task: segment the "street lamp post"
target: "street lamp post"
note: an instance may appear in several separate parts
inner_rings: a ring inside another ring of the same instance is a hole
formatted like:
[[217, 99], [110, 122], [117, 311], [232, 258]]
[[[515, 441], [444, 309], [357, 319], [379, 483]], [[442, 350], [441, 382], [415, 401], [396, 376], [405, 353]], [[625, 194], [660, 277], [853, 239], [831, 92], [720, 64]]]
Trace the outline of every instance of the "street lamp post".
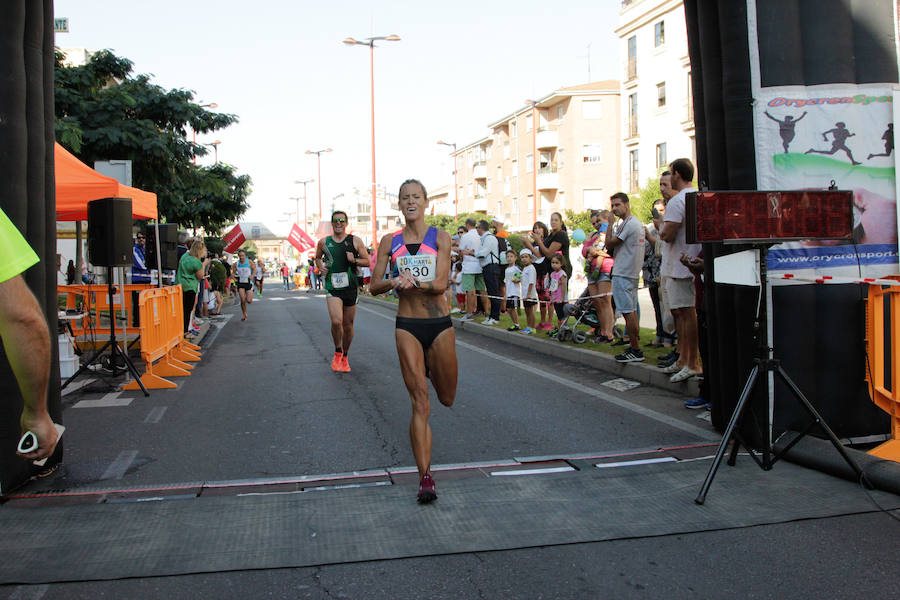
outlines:
[[218, 164], [217, 149], [218, 145], [222, 143], [221, 139], [210, 143], [203, 144], [207, 146], [212, 146], [214, 147], [215, 157], [215, 162], [216, 166]]
[[454, 190], [454, 218], [458, 217], [458, 194], [457, 171], [457, 158], [456, 153], [457, 147], [456, 143], [450, 143], [440, 140], [436, 144], [448, 146], [453, 148], [453, 162]]
[[[303, 186], [304, 215], [304, 219], [303, 224], [304, 232], [308, 225], [307, 214], [307, 192], [306, 187], [308, 183], [315, 181], [315, 179], [309, 179], [305, 180], [295, 180], [294, 184], [302, 184]], [[298, 210], [298, 221], [299, 219], [299, 208]]]
[[532, 108], [532, 168], [533, 198], [534, 220], [535, 222], [539, 220], [538, 213], [538, 204], [537, 173], [537, 164], [536, 141], [537, 119], [537, 103], [532, 100], [526, 100], [526, 104], [530, 104]]
[[[325, 148], [325, 149], [313, 151], [311, 150], [306, 150], [305, 154], [314, 154], [317, 156], [318, 196], [318, 207], [319, 223], [322, 219], [321, 188], [321, 153], [333, 152], [331, 148]], [[305, 187], [304, 189], [304, 195], [305, 193]]]
[[400, 41], [401, 38], [395, 34], [386, 36], [381, 36], [369, 37], [362, 41], [357, 40], [351, 37], [345, 38], [342, 42], [348, 45], [357, 45], [368, 46], [370, 49], [370, 78], [371, 100], [371, 142], [372, 146], [371, 151], [372, 161], [371, 202], [372, 244], [374, 248], [378, 243], [377, 237], [376, 190], [375, 145], [375, 113], [374, 90], [374, 49], [376, 41]]

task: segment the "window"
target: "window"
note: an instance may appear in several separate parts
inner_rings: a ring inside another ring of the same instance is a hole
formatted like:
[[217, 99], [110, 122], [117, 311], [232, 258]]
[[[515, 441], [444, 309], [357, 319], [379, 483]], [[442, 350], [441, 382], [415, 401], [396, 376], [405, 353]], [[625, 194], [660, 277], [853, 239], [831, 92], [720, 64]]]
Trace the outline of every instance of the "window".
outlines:
[[509, 195], [511, 190], [510, 183], [510, 177], [506, 176], [504, 183], [503, 190], [504, 195]]
[[633, 150], [629, 152], [629, 161], [630, 173], [629, 177], [630, 181], [630, 192], [636, 192], [639, 186], [638, 163], [638, 150]]
[[491, 181], [492, 180], [488, 179], [486, 181], [486, 190], [487, 194], [490, 194], [492, 189]]
[[525, 118], [526, 124], [526, 130], [527, 132], [531, 132], [533, 127], [534, 117], [534, 111], [532, 111], [532, 113]]
[[510, 123], [510, 137], [513, 138], [517, 136], [517, 121], [513, 119]]
[[503, 215], [503, 204], [502, 200], [498, 200], [497, 202], [496, 209], [496, 214], [498, 218], [502, 213]]
[[659, 47], [665, 45], [665, 34], [664, 21], [660, 21], [654, 25], [654, 43], [655, 47]]
[[473, 197], [473, 184], [474, 183], [470, 182], [466, 184], [467, 188], [467, 197]]
[[564, 149], [560, 147], [557, 151], [557, 159], [558, 169], [562, 169], [564, 166]]
[[637, 64], [636, 41], [636, 36], [631, 36], [627, 41], [628, 54], [627, 59], [627, 75], [626, 80], [631, 81], [637, 77]]
[[512, 213], [516, 215], [518, 215], [519, 211], [518, 198], [517, 196], [513, 196], [511, 200], [512, 208]]
[[666, 143], [661, 143], [656, 145], [656, 166], [658, 170], [667, 166], [667, 152]]
[[526, 168], [525, 166], [526, 173], [528, 173], [532, 172], [533, 168], [534, 158], [533, 154], [527, 154], [525, 158], [526, 162]]
[[496, 168], [496, 178], [498, 182], [502, 181], [503, 177], [502, 174], [502, 166], [498, 165]]
[[657, 84], [658, 107], [666, 107], [666, 86], [665, 81]]
[[602, 118], [602, 102], [599, 100], [586, 100], [582, 102], [582, 119], [598, 119]]
[[505, 159], [509, 159], [510, 157], [510, 144], [509, 140], [504, 142], [503, 153], [503, 158]]
[[564, 116], [565, 111], [563, 106], [561, 103], [557, 108], [557, 118], [558, 120], [562, 120]]
[[539, 172], [550, 172], [551, 160], [551, 151], [539, 151]]
[[602, 147], [600, 143], [583, 144], [583, 163], [588, 164], [594, 164], [602, 162]]
[[638, 135], [637, 110], [637, 94], [635, 93], [628, 96], [628, 136], [633, 137]]

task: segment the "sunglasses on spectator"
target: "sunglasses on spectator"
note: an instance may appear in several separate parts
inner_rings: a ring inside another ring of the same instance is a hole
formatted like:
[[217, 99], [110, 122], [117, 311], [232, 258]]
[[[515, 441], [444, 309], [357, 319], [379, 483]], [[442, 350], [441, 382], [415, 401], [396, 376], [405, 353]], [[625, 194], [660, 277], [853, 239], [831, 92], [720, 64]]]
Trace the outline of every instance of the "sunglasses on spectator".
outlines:
[[336, 218], [332, 220], [333, 223], [338, 224], [346, 223], [348, 219], [344, 218]]

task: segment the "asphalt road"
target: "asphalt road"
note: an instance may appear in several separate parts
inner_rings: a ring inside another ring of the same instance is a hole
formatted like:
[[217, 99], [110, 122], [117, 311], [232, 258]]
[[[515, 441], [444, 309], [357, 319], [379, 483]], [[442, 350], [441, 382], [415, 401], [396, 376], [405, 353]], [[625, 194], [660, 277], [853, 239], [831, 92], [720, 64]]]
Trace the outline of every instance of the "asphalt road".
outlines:
[[[179, 389], [154, 391], [151, 396], [111, 392], [98, 385], [87, 385], [64, 397], [66, 432], [65, 462], [56, 474], [28, 485], [30, 490], [71, 489], [95, 485], [123, 488], [181, 483], [335, 473], [414, 465], [408, 439], [409, 404], [397, 364], [391, 308], [366, 304], [359, 306], [348, 374], [334, 374], [329, 367], [332, 348], [324, 299], [299, 292], [270, 292], [250, 307], [248, 322], [240, 322], [237, 307], [227, 309], [229, 317], [215, 321], [204, 341], [204, 358], [191, 377], [181, 379]], [[900, 589], [893, 556], [900, 525], [882, 513], [869, 514], [686, 535], [306, 568], [220, 573], [117, 581], [0, 587], [0, 598], [399, 598], [726, 598], [898, 596]], [[709, 424], [681, 406], [684, 397], [642, 385], [622, 393], [603, 385], [615, 376], [464, 331], [457, 331], [460, 380], [456, 404], [448, 409], [432, 399], [433, 463], [444, 464], [543, 456], [571, 456], [719, 440]]]

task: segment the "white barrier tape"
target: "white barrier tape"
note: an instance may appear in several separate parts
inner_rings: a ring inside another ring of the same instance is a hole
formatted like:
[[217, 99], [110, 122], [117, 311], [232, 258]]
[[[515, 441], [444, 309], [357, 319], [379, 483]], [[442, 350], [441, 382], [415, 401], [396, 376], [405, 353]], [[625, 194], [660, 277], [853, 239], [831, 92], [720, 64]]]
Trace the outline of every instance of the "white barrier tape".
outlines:
[[[610, 296], [614, 294], [611, 292], [606, 292], [601, 294], [585, 296], [580, 296], [574, 299], [569, 299], [564, 302], [566, 303], [573, 303], [579, 300], [591, 298], [596, 298]], [[503, 301], [507, 300], [509, 298], [494, 296], [485, 294], [480, 297], [485, 297], [489, 299], [497, 299]], [[537, 300], [538, 303], [550, 305], [555, 304], [550, 301]], [[520, 302], [525, 299], [519, 297]]]
[[852, 283], [877, 285], [900, 286], [900, 281], [891, 279], [873, 278], [856, 278], [833, 276], [807, 277], [789, 273], [774, 275], [769, 272], [769, 278], [772, 279], [798, 281], [822, 284], [829, 283]]

